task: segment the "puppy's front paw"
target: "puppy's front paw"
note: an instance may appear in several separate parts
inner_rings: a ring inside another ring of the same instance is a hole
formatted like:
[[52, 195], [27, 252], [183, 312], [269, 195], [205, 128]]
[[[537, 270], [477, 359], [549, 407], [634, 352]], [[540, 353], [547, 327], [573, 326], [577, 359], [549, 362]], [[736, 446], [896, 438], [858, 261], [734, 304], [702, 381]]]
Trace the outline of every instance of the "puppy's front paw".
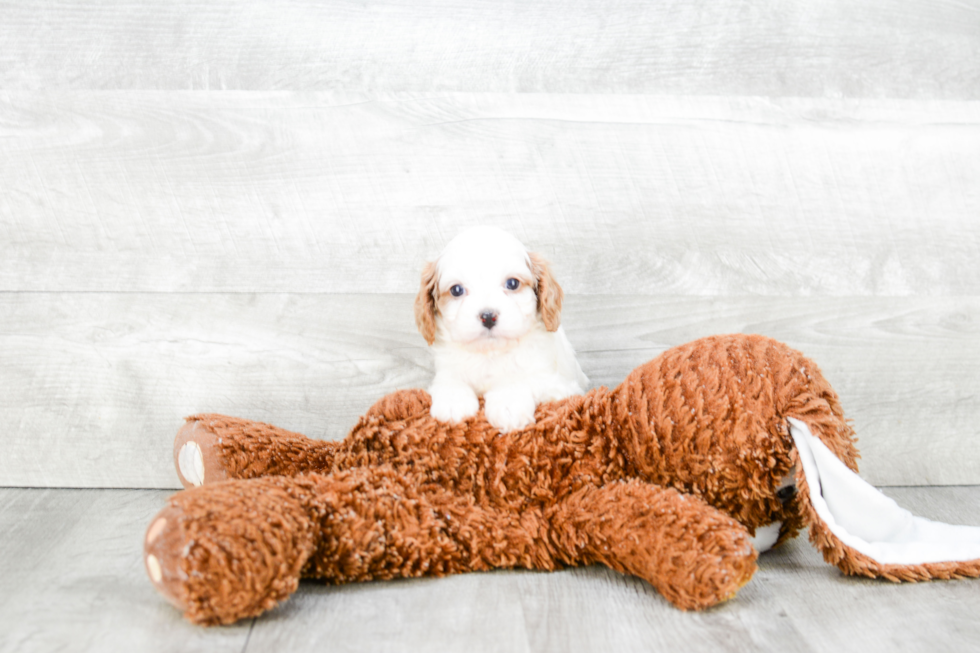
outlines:
[[521, 429], [534, 423], [536, 406], [532, 393], [518, 390], [499, 390], [485, 393], [485, 415], [489, 423], [501, 431], [506, 432]]
[[432, 399], [430, 414], [437, 420], [455, 424], [475, 415], [479, 409], [479, 401], [472, 389], [466, 386], [443, 386], [431, 388], [430, 394]]

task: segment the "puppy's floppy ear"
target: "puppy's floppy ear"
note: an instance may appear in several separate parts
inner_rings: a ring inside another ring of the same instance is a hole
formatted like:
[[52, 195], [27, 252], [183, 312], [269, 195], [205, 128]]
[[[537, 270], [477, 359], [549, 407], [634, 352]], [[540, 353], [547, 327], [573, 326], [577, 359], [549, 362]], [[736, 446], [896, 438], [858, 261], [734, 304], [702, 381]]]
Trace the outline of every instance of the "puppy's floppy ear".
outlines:
[[534, 253], [529, 253], [531, 271], [536, 280], [537, 308], [548, 331], [556, 331], [560, 325], [560, 317], [563, 298], [563, 292], [560, 286], [552, 275], [549, 264], [541, 255]]
[[436, 306], [435, 293], [437, 286], [437, 267], [435, 263], [427, 262], [422, 270], [420, 289], [414, 304], [415, 320], [419, 331], [430, 346], [434, 343], [436, 330]]

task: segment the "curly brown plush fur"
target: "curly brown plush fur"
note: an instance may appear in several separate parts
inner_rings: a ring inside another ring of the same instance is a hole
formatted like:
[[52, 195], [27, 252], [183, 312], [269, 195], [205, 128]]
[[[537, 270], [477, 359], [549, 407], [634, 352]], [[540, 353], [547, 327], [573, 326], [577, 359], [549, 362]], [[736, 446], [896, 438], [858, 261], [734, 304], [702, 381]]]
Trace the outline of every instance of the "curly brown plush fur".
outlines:
[[[799, 418], [849, 467], [856, 470], [855, 439], [834, 392], [811, 360], [782, 344], [764, 337], [736, 335], [703, 339], [668, 351], [632, 372], [616, 390], [601, 389], [538, 407], [535, 424], [518, 432], [499, 433], [480, 415], [456, 426], [437, 422], [429, 414], [429, 396], [422, 390], [400, 391], [379, 400], [341, 442], [318, 441], [261, 423], [216, 415], [192, 416], [177, 436], [174, 453], [191, 440], [204, 452], [204, 485], [176, 494], [149, 527], [145, 545], [148, 570], [159, 590], [197, 624], [228, 623], [266, 611], [294, 591], [301, 576], [343, 582], [516, 567], [546, 570], [597, 563], [646, 579], [680, 609], [703, 609], [731, 597], [753, 574], [757, 555], [748, 538], [757, 528], [782, 521], [781, 540], [819, 522], [804, 493], [778, 494], [779, 482], [793, 470], [796, 454], [785, 420]], [[875, 575], [874, 568], [817, 525], [810, 538], [846, 572]]]

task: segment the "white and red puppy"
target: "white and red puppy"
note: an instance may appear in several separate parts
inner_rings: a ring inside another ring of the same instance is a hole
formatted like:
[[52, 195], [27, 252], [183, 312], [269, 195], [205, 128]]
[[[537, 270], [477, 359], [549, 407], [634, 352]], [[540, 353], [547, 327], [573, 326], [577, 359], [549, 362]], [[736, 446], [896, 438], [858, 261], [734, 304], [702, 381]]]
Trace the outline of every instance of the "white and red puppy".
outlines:
[[431, 415], [440, 421], [457, 423], [478, 413], [480, 395], [484, 398], [485, 415], [490, 424], [505, 432], [533, 424], [536, 404], [582, 393], [588, 383], [574, 355], [574, 351], [559, 324], [563, 293], [551, 274], [547, 262], [537, 254], [529, 253], [515, 237], [495, 227], [478, 227], [463, 232], [449, 243], [436, 262], [425, 264], [415, 305], [416, 324], [435, 354], [435, 375], [429, 391], [432, 397]]

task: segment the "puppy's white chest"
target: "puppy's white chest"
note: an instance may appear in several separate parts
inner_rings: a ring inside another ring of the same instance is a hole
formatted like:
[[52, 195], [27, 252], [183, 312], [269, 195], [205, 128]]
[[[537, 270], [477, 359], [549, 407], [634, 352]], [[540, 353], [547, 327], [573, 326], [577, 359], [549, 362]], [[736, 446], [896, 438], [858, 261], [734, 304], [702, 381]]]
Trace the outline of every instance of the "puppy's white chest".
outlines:
[[547, 357], [540, 351], [535, 351], [519, 345], [505, 350], [470, 351], [464, 347], [448, 347], [443, 356], [437, 356], [436, 365], [437, 370], [451, 371], [454, 375], [472, 388], [478, 395], [482, 395], [496, 387], [507, 385], [544, 373], [553, 372], [553, 365], [547, 365]]

